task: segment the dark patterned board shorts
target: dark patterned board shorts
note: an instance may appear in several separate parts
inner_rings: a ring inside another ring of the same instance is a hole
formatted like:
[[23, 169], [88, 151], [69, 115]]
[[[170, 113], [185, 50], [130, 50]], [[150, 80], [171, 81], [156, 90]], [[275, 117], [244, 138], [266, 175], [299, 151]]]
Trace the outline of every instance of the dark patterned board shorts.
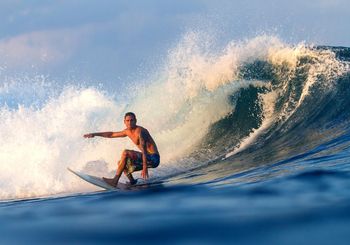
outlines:
[[[134, 154], [133, 153], [132, 157], [127, 157], [126, 162], [127, 160], [126, 166], [126, 170], [127, 174], [129, 174], [133, 172], [142, 170], [143, 169], [142, 154], [138, 152]], [[160, 155], [158, 154], [147, 154], [147, 167], [150, 168], [157, 168], [160, 162]]]

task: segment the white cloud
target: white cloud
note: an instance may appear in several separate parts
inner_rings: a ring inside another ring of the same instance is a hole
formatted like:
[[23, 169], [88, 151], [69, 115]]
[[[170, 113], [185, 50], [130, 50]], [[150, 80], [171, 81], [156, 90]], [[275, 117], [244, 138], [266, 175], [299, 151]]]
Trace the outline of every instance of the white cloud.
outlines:
[[340, 0], [320, 0], [319, 3], [321, 7], [339, 7], [339, 6], [344, 4], [348, 4], [348, 1]]
[[27, 33], [12, 37], [0, 40], [0, 64], [9, 68], [42, 67], [45, 67], [60, 64], [69, 58], [73, 53], [80, 41], [87, 32], [85, 28], [81, 30], [61, 30], [39, 31]]

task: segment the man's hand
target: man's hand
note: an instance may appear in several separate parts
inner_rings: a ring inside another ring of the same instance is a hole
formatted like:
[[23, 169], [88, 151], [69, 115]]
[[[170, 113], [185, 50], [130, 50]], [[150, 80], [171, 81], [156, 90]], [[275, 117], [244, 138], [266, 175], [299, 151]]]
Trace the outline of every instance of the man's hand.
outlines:
[[148, 170], [146, 166], [145, 168], [143, 168], [141, 175], [144, 179], [148, 179], [149, 175], [148, 177]]
[[93, 138], [95, 135], [92, 133], [88, 134], [86, 134], [82, 137], [87, 138]]

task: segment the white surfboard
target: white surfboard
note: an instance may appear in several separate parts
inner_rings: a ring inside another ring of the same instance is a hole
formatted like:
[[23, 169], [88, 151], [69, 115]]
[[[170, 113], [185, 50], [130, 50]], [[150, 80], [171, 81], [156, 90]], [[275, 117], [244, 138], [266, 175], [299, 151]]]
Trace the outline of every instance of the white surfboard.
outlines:
[[90, 175], [77, 171], [75, 171], [69, 168], [67, 168], [68, 170], [77, 176], [86, 181], [89, 183], [107, 190], [115, 190], [119, 189], [124, 190], [129, 189], [131, 186], [129, 184], [123, 183], [118, 183], [118, 186], [116, 187], [112, 186], [107, 183], [100, 177]]

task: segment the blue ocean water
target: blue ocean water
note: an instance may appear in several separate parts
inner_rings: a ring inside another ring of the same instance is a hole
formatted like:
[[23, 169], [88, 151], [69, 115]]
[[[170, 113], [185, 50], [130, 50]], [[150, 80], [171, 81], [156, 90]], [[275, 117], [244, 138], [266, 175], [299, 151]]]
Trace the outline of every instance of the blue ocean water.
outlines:
[[[271, 37], [259, 37], [246, 43], [231, 43], [222, 52], [208, 55], [188, 40], [170, 52], [169, 60], [155, 82], [139, 89], [131, 103], [118, 102], [109, 94], [92, 87], [65, 87], [50, 93], [45, 90], [35, 97], [16, 97], [16, 90], [26, 82], [8, 83], [0, 91], [7, 96], [1, 103], [2, 128], [1, 175], [0, 229], [1, 241], [6, 244], [51, 243], [85, 243], [234, 244], [347, 244], [350, 237], [350, 180], [350, 129], [348, 125], [350, 117], [350, 75], [349, 71], [350, 49], [337, 47], [312, 47], [285, 44]], [[148, 182], [127, 191], [103, 191], [87, 184], [66, 171], [67, 166], [96, 175], [112, 175], [120, 151], [131, 146], [126, 142], [102, 140], [88, 141], [81, 139], [83, 133], [100, 130], [120, 128], [123, 113], [129, 110], [135, 111], [141, 125], [148, 127], [159, 145], [162, 161], [160, 167], [150, 171], [151, 178]]]

